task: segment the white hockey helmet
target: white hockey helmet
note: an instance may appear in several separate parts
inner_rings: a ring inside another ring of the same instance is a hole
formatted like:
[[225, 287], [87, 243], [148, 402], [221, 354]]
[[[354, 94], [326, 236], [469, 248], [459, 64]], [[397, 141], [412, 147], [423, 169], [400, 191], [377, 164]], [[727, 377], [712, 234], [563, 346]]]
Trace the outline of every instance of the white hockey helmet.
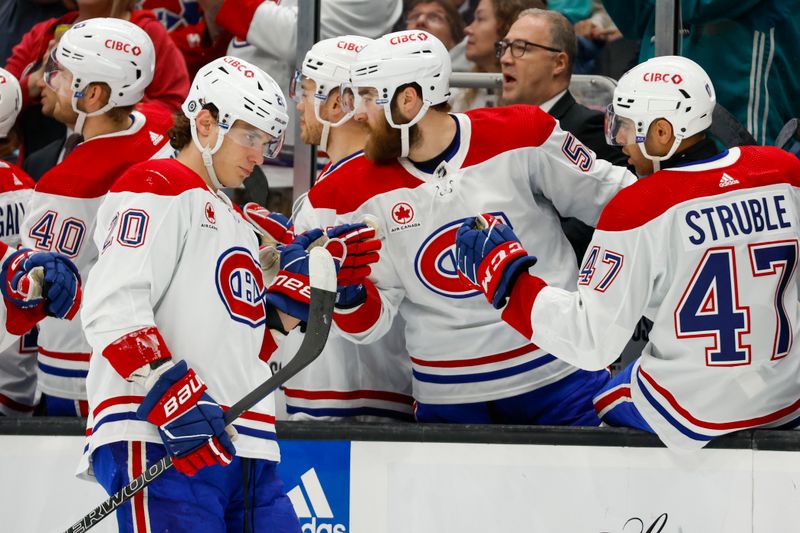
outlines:
[[[419, 30], [407, 30], [387, 34], [375, 40], [358, 53], [356, 61], [351, 65], [350, 75], [352, 90], [356, 96], [359, 88], [374, 88], [378, 92], [376, 103], [383, 106], [387, 121], [393, 127], [401, 130], [402, 148], [402, 157], [408, 156], [408, 129], [422, 118], [430, 106], [446, 102], [451, 97], [449, 83], [451, 72], [451, 61], [448, 51], [438, 38], [427, 32]], [[409, 83], [416, 83], [421, 87], [423, 105], [415, 117], [405, 124], [395, 124], [391, 114], [391, 102], [398, 88]]]
[[[142, 100], [146, 88], [153, 79], [155, 64], [155, 51], [149, 35], [137, 25], [124, 20], [113, 18], [94, 18], [76, 24], [64, 33], [52, 55], [56, 63], [71, 72], [72, 107], [79, 117], [76, 126], [76, 132], [80, 132], [86, 116], [99, 115], [115, 107], [134, 105]], [[90, 83], [106, 83], [110, 88], [109, 100], [103, 108], [88, 114], [78, 109], [77, 103]]]
[[[213, 61], [200, 68], [192, 82], [188, 96], [182, 105], [183, 112], [190, 120], [193, 141], [202, 154], [204, 163], [216, 188], [224, 187], [218, 180], [212, 164], [212, 155], [220, 149], [224, 138], [236, 121], [240, 120], [267, 134], [272, 138], [263, 155], [267, 158], [276, 158], [281, 149], [288, 124], [288, 116], [285, 98], [278, 85], [271, 77], [262, 70], [246, 61], [232, 56], [224, 56]], [[213, 104], [219, 112], [218, 117], [219, 133], [214, 147], [202, 146], [197, 136], [195, 119], [205, 105]]]
[[22, 105], [22, 98], [21, 89], [18, 80], [10, 73], [0, 67], [0, 139], [7, 137], [16, 120]]
[[302, 97], [302, 91], [300, 86], [304, 77], [315, 82], [314, 109], [316, 119], [323, 125], [323, 129], [319, 148], [325, 152], [330, 128], [339, 126], [351, 119], [355, 111], [351, 105], [340, 119], [334, 123], [321, 118], [319, 110], [321, 103], [326, 101], [331, 91], [336, 90], [350, 81], [350, 66], [355, 60], [358, 53], [373, 40], [369, 38], [351, 35], [347, 35], [319, 41], [308, 51], [302, 64], [301, 70], [296, 71], [290, 87], [290, 96], [297, 101]]
[[[613, 103], [607, 107], [606, 134], [607, 143], [617, 145], [638, 144], [644, 156], [656, 162], [667, 159], [673, 155], [683, 139], [703, 131], [710, 127], [716, 102], [715, 90], [707, 73], [696, 63], [688, 58], [677, 56], [662, 56], [647, 60], [633, 68], [623, 75], [614, 91]], [[644, 145], [651, 123], [660, 118], [668, 120], [673, 128], [675, 141], [667, 154], [663, 156], [654, 156], [647, 153]]]

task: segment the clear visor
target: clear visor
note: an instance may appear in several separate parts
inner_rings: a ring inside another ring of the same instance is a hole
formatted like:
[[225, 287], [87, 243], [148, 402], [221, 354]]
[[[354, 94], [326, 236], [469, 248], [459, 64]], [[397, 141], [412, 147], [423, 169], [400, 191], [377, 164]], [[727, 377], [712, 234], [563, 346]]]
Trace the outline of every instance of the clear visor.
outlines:
[[274, 137], [251, 125], [243, 121], [239, 120], [226, 132], [226, 137], [241, 147], [259, 151], [263, 158], [270, 159], [276, 158], [280, 152], [284, 142], [284, 135], [282, 134], [278, 137]]
[[290, 81], [289, 94], [290, 98], [297, 103], [300, 103], [304, 96], [302, 89], [302, 82], [304, 78], [300, 70], [296, 70]]
[[72, 74], [60, 64], [56, 56], [56, 49], [53, 49], [48, 57], [45, 67], [43, 77], [44, 83], [55, 92], [59, 93], [67, 94], [70, 89], [72, 81]]
[[359, 113], [365, 111], [365, 106], [370, 105], [378, 105], [382, 106], [388, 103], [388, 99], [383, 98], [379, 98], [379, 92], [377, 88], [369, 87], [355, 87], [350, 84], [342, 84], [340, 87], [340, 94], [344, 113]]
[[630, 119], [616, 114], [613, 109], [613, 104], [609, 104], [606, 109], [605, 120], [605, 135], [607, 144], [614, 146], [622, 146], [644, 142], [644, 137], [637, 136], [635, 122]]

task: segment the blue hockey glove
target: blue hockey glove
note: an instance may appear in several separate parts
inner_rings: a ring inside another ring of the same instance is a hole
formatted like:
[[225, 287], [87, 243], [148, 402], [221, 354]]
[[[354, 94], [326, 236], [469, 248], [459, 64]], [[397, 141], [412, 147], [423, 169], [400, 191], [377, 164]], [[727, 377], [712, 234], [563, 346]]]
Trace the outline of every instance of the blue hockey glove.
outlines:
[[359, 224], [345, 224], [329, 229], [327, 235], [329, 239], [325, 246], [340, 265], [337, 277], [337, 293], [336, 306], [345, 309], [355, 307], [361, 304], [366, 300], [367, 292], [363, 284], [371, 272], [371, 265], [378, 261], [381, 242], [376, 236], [376, 229], [360, 222]]
[[518, 276], [538, 261], [536, 257], [528, 255], [511, 228], [501, 223], [490, 215], [484, 214], [474, 219], [466, 220], [459, 229], [456, 236], [456, 260], [460, 278], [473, 288], [484, 293], [491, 304], [498, 309], [504, 306]]
[[279, 271], [266, 291], [266, 299], [268, 304], [303, 322], [307, 322], [308, 319], [310, 296], [308, 247], [323, 236], [323, 231], [319, 229], [313, 229], [298, 236], [290, 245], [284, 246], [281, 250]]
[[224, 465], [230, 464], [235, 453], [235, 449], [225, 428], [224, 414], [221, 408], [206, 392], [206, 386], [185, 361], [180, 361], [160, 376], [144, 399], [137, 412], [137, 416], [156, 425], [163, 443], [173, 458], [173, 463], [177, 470], [187, 475], [192, 476], [203, 467], [217, 464]]
[[[81, 278], [76, 266], [65, 256], [51, 252], [36, 252], [26, 249], [20, 249], [10, 256], [3, 264], [0, 274], [0, 289], [5, 299], [21, 309], [33, 308], [43, 303], [46, 314], [53, 317], [71, 319], [77, 314], [81, 299]], [[37, 294], [36, 284], [40, 284], [41, 295]], [[39, 277], [34, 270], [38, 268], [41, 268]]]

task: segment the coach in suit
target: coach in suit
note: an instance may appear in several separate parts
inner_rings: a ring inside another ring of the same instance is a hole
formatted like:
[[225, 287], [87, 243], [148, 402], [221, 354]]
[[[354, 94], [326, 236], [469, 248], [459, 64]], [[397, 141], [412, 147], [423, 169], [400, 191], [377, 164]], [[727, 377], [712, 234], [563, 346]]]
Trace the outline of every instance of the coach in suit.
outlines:
[[[515, 104], [526, 104], [537, 105], [557, 119], [562, 129], [571, 133], [580, 141], [596, 153], [598, 158], [604, 159], [618, 165], [626, 165], [627, 159], [619, 147], [610, 146], [606, 143], [604, 131], [604, 114], [577, 103], [569, 91], [569, 87], [577, 46], [575, 33], [571, 23], [560, 12], [538, 9], [528, 9], [521, 12], [503, 40], [498, 42], [497, 47], [503, 76], [502, 97], [501, 101], [504, 105]], [[563, 219], [562, 223], [565, 233], [575, 249], [577, 258], [581, 259], [591, 239], [592, 229], [576, 219]]]

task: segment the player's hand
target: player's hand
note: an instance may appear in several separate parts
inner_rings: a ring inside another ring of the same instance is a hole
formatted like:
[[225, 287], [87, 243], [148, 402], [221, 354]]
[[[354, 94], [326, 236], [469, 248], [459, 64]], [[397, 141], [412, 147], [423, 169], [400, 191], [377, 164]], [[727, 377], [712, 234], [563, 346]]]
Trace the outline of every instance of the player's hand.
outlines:
[[280, 269], [272, 282], [266, 290], [266, 300], [268, 304], [303, 322], [307, 322], [309, 312], [310, 296], [309, 273], [309, 257], [308, 250], [325, 236], [321, 229], [314, 229], [300, 235], [290, 244], [281, 248], [279, 261]]
[[224, 466], [230, 464], [235, 454], [235, 448], [225, 428], [224, 414], [221, 408], [206, 391], [206, 386], [185, 361], [180, 361], [162, 374], [154, 384], [137, 410], [137, 416], [156, 425], [162, 440], [173, 459], [173, 463], [177, 470], [187, 475], [191, 476], [204, 467], [219, 464]]
[[20, 249], [11, 255], [3, 264], [0, 274], [0, 289], [6, 301], [21, 309], [29, 309], [42, 306], [45, 314], [58, 318], [72, 319], [80, 308], [81, 294], [81, 279], [77, 268], [66, 256], [51, 252], [36, 252], [26, 249]]
[[378, 252], [381, 247], [381, 242], [377, 237], [376, 229], [363, 223], [357, 224], [345, 224], [332, 228], [327, 231], [328, 240], [325, 246], [339, 265], [339, 269], [337, 277], [337, 295], [336, 306], [340, 308], [350, 308], [358, 306], [366, 300], [367, 292], [363, 284], [371, 272], [371, 265], [377, 262], [380, 257]]
[[245, 218], [257, 227], [260, 231], [262, 245], [278, 244], [289, 245], [295, 238], [293, 225], [288, 218], [280, 213], [270, 211], [255, 202], [250, 202], [244, 205], [243, 211]]
[[459, 277], [471, 287], [484, 293], [491, 304], [498, 309], [504, 306], [518, 276], [536, 263], [537, 258], [527, 253], [510, 227], [506, 226], [490, 215], [484, 214], [474, 219], [466, 220], [459, 229], [456, 236], [456, 259]]

